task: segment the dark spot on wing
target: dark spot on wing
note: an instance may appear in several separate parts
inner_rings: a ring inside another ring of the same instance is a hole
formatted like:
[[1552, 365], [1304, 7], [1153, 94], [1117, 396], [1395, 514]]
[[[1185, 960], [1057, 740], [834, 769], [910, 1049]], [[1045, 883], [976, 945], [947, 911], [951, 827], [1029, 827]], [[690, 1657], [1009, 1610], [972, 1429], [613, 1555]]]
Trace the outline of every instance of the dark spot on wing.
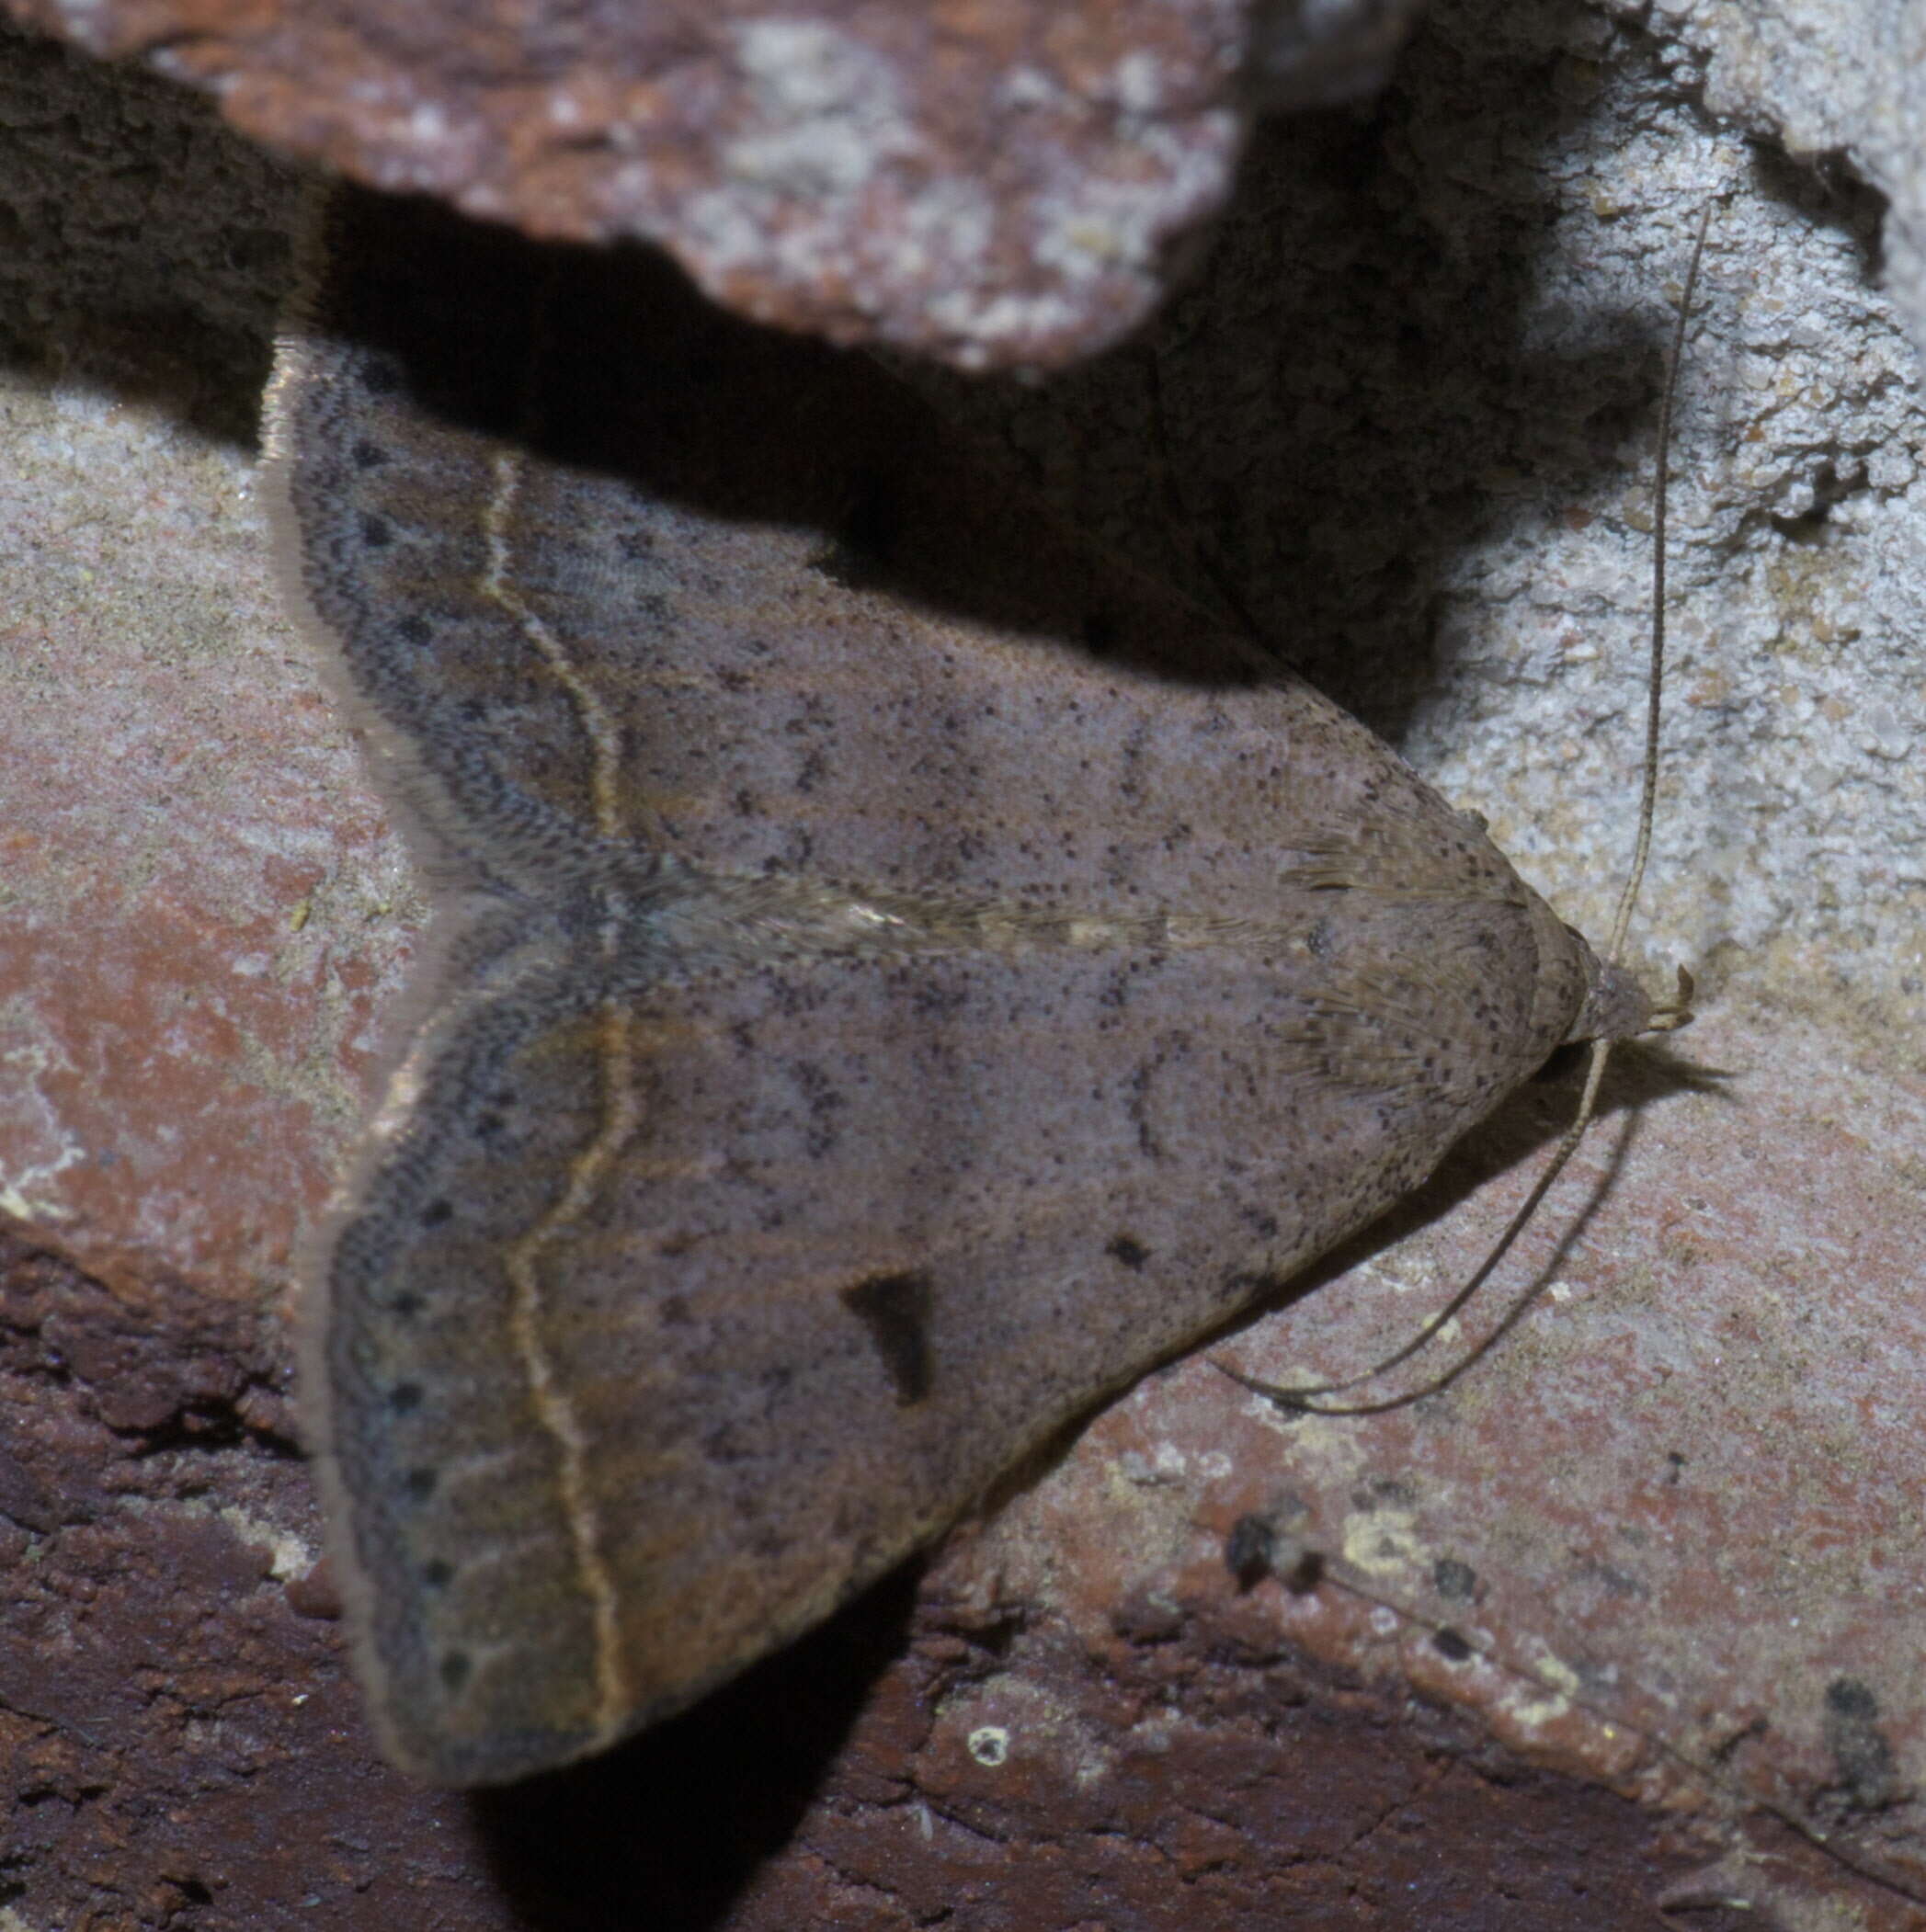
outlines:
[[380, 444], [368, 438], [362, 438], [355, 443], [350, 453], [350, 460], [357, 470], [367, 472], [380, 467], [389, 460], [389, 452]]
[[933, 1380], [929, 1336], [931, 1285], [927, 1273], [906, 1272], [873, 1276], [845, 1288], [839, 1296], [845, 1305], [864, 1325], [895, 1390], [899, 1406], [909, 1407], [927, 1398]]
[[433, 630], [429, 622], [419, 615], [411, 613], [397, 619], [394, 628], [395, 633], [402, 642], [419, 648], [425, 646], [432, 641]]
[[370, 513], [361, 517], [361, 540], [369, 549], [383, 549], [392, 542], [393, 535], [393, 526], [385, 517]]
[[409, 1413], [418, 1408], [423, 1401], [424, 1392], [419, 1382], [405, 1381], [397, 1384], [391, 1390], [389, 1399], [391, 1408], [399, 1413]]
[[452, 1203], [443, 1197], [430, 1202], [421, 1210], [420, 1222], [424, 1227], [433, 1227], [444, 1224], [452, 1219], [454, 1211]]
[[1436, 1630], [1431, 1640], [1433, 1647], [1448, 1663], [1458, 1664], [1467, 1661], [1474, 1654], [1472, 1646], [1459, 1631], [1448, 1626]]
[[1142, 1243], [1127, 1233], [1118, 1233], [1106, 1245], [1105, 1254], [1132, 1270], [1140, 1270], [1149, 1259], [1150, 1252]]
[[433, 1494], [439, 1482], [439, 1472], [432, 1467], [423, 1466], [409, 1470], [404, 1478], [403, 1487], [412, 1500], [425, 1503]]
[[444, 1654], [439, 1664], [439, 1675], [444, 1688], [451, 1694], [459, 1694], [469, 1681], [473, 1671], [472, 1659], [465, 1651], [452, 1650]]

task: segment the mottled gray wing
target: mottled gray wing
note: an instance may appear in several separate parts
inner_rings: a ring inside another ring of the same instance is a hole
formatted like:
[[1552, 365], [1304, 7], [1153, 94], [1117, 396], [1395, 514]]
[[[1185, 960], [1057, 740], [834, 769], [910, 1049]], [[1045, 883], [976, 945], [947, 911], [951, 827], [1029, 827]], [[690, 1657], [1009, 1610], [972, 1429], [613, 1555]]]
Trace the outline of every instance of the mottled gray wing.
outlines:
[[417, 801], [451, 848], [540, 892], [614, 846], [668, 854], [712, 871], [804, 873], [819, 881], [1104, 914], [1166, 908], [1240, 921], [1269, 920], [1292, 884], [1354, 884], [1428, 901], [1491, 900], [1499, 944], [1526, 935], [1528, 896], [1505, 859], [1366, 730], [1284, 672], [1266, 676], [1193, 608], [1067, 531], [1004, 478], [991, 477], [871, 360], [746, 325], [707, 308], [655, 256], [539, 250], [416, 205], [348, 195], [336, 199], [332, 259], [308, 334], [284, 351], [269, 434], [292, 458], [300, 580]]
[[[1077, 955], [817, 960], [715, 972], [668, 966], [650, 993], [587, 1004], [553, 934], [495, 994], [446, 1010], [419, 1043], [389, 1142], [332, 1254], [325, 1364], [336, 1467], [379, 1714], [400, 1760], [441, 1782], [494, 1781], [568, 1758], [677, 1708], [805, 1627], [955, 1517], [1009, 1463], [1080, 1410], [1216, 1323], [1415, 1184], [1465, 1122], [1461, 1099], [1407, 1080], [1396, 1097], [1321, 1079], [1305, 1052], [1323, 1017], [1261, 958], [1214, 949], [1120, 960]], [[1378, 1020], [1388, 1064], [1400, 1025]]]
[[293, 573], [466, 911], [321, 1271], [313, 1385], [332, 1519], [379, 1722], [401, 1762], [444, 1782], [496, 1781], [564, 1760], [678, 1707], [805, 1626], [954, 1517], [1001, 1470], [1066, 1420], [1348, 1233], [1428, 1173], [1447, 1145], [1566, 1037], [1586, 992], [1589, 956], [1490, 846], [1362, 730], [1291, 679], [1265, 680], [1199, 619], [973, 471], [921, 412], [867, 363], [724, 322], [642, 258], [543, 254], [433, 212], [345, 197], [306, 331], [284, 347], [269, 418]]

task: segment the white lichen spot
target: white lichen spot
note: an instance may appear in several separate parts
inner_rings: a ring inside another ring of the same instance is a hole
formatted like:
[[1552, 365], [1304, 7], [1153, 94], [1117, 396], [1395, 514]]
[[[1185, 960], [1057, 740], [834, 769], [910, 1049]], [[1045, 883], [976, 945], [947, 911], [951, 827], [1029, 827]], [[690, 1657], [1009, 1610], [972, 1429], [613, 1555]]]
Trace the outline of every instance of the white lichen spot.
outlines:
[[51, 1162], [28, 1165], [10, 1175], [0, 1171], [0, 1214], [27, 1224], [71, 1219], [73, 1210], [38, 1191], [44, 1184], [84, 1157], [77, 1143], [68, 1143]]
[[446, 141], [450, 131], [447, 112], [438, 102], [417, 102], [407, 115], [404, 137], [420, 147], [430, 148], [438, 146]]
[[[1316, 1469], [1321, 1480], [1337, 1481], [1359, 1472], [1364, 1461], [1366, 1437], [1345, 1418], [1324, 1418], [1314, 1414], [1287, 1412], [1267, 1398], [1253, 1392], [1241, 1413], [1271, 1428], [1287, 1447], [1290, 1462], [1302, 1469]], [[1280, 1371], [1268, 1371], [1265, 1378], [1285, 1387], [1324, 1380], [1318, 1371], [1302, 1364], [1290, 1364]]]
[[[1400, 1298], [1420, 1291], [1429, 1299], [1435, 1294], [1438, 1272], [1435, 1267], [1422, 1257], [1407, 1256], [1395, 1253], [1386, 1262], [1373, 1259], [1364, 1264], [1362, 1270], [1362, 1279], [1374, 1287], [1381, 1284]], [[1481, 818], [1477, 829], [1482, 832], [1487, 829]]]
[[[746, 198], [733, 188], [709, 188], [689, 196], [680, 206], [682, 226], [712, 271], [721, 273], [760, 261], [765, 253], [765, 231]], [[639, 178], [647, 173], [639, 167], [634, 172]]]
[[1157, 1459], [1146, 1456], [1139, 1450], [1128, 1449], [1118, 1455], [1117, 1472], [1126, 1483], [1142, 1487], [1156, 1487], [1173, 1480], [1173, 1472], [1162, 1466]]
[[64, 1171], [80, 1164], [85, 1158], [85, 1147], [61, 1121], [56, 1105], [40, 1090], [40, 1078], [52, 1063], [52, 1056], [44, 1045], [32, 1043], [0, 1053], [0, 1068], [10, 1069], [4, 1084], [11, 1112], [33, 1117], [23, 1138], [51, 1149], [49, 1158], [28, 1162], [9, 1171], [0, 1167], [0, 1214], [27, 1224], [69, 1220], [74, 1210], [40, 1190]]
[[1085, 1746], [1078, 1754], [1072, 1767], [1072, 1781], [1080, 1791], [1106, 1786], [1115, 1772], [1116, 1753], [1095, 1740], [1086, 1740]]
[[1163, 102], [1165, 94], [1162, 65], [1155, 54], [1145, 50], [1138, 50], [1125, 56], [1115, 68], [1112, 89], [1115, 100], [1125, 112], [1137, 115], [1148, 115], [1157, 111]]
[[1016, 292], [970, 290], [952, 292], [929, 303], [931, 321], [954, 336], [985, 344], [1052, 339], [1077, 326], [1081, 311], [1054, 291], [1025, 296]]
[[109, 11], [109, 0], [56, 0], [55, 13], [65, 37], [98, 51], [106, 51], [100, 42], [104, 36], [105, 20]]
[[898, 273], [906, 272], [913, 265], [904, 256], [914, 255], [918, 260], [947, 265], [949, 282], [977, 278], [995, 238], [997, 213], [995, 201], [979, 183], [949, 179], [933, 181], [903, 210], [902, 238], [895, 244], [895, 255], [893, 266]]
[[1342, 1549], [1346, 1563], [1368, 1575], [1383, 1577], [1404, 1573], [1429, 1563], [1426, 1548], [1417, 1534], [1415, 1515], [1411, 1511], [1383, 1507], [1349, 1513], [1343, 1526]]
[[979, 1764], [991, 1768], [998, 1767], [1008, 1760], [1009, 1744], [1009, 1733], [1004, 1727], [996, 1725], [982, 1725], [970, 1732], [966, 1739], [966, 1746], [972, 1757]]
[[1537, 1657], [1525, 1666], [1533, 1683], [1531, 1687], [1521, 1686], [1509, 1692], [1499, 1705], [1500, 1711], [1524, 1730], [1536, 1729], [1561, 1719], [1569, 1712], [1581, 1683], [1575, 1670], [1540, 1643]]
[[1123, 231], [1098, 217], [1073, 218], [1038, 234], [1034, 252], [1037, 262], [1058, 272], [1068, 282], [1087, 281], [1107, 271], [1131, 268], [1131, 238]]
[[997, 84], [995, 97], [998, 105], [1020, 111], [1059, 106], [1065, 99], [1065, 91], [1054, 76], [1045, 71], [1031, 67], [1019, 67], [1005, 74]]
[[241, 1541], [264, 1551], [269, 1560], [268, 1576], [275, 1582], [284, 1582], [308, 1574], [319, 1560], [320, 1551], [292, 1531], [266, 1520], [234, 1505], [215, 1506], [204, 1497], [161, 1499], [127, 1495], [118, 1506], [129, 1517], [219, 1521]]
[[217, 1510], [218, 1517], [242, 1540], [268, 1551], [270, 1565], [269, 1575], [275, 1582], [285, 1582], [309, 1574], [319, 1559], [319, 1551], [292, 1532], [248, 1514], [236, 1505], [226, 1505]]
[[776, 223], [769, 257], [778, 278], [798, 286], [810, 286], [824, 278], [857, 273], [855, 252], [860, 230], [848, 219], [832, 216], [818, 220], [790, 220]]
[[815, 21], [762, 19], [745, 23], [734, 33], [736, 64], [750, 85], [753, 129], [726, 144], [723, 158], [729, 176], [742, 183], [777, 191], [788, 199], [849, 196], [860, 188], [884, 163], [916, 152], [919, 142], [912, 121], [903, 109], [898, 76], [892, 64], [858, 39]]
[[1037, 198], [1031, 250], [1037, 261], [1074, 285], [1118, 272], [1148, 278], [1157, 271], [1166, 242], [1218, 200], [1225, 189], [1236, 150], [1237, 129], [1226, 116], [1203, 115], [1180, 130], [1154, 124], [1134, 130], [1120, 148], [1117, 175], [1091, 172], [1078, 177], [1071, 193]]

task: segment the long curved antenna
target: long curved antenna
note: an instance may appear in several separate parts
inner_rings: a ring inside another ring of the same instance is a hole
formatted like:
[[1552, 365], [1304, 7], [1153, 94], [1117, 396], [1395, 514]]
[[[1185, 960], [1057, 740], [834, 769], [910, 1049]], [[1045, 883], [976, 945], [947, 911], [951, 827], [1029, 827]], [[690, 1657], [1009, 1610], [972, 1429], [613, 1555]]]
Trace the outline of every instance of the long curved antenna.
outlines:
[[[1409, 1359], [1429, 1344], [1468, 1302], [1505, 1256], [1571, 1158], [1591, 1121], [1613, 1040], [1593, 1040], [1580, 1106], [1539, 1179], [1470, 1279], [1399, 1348], [1350, 1378], [1287, 1388], [1264, 1382], [1214, 1360], [1213, 1365], [1233, 1381], [1283, 1407], [1327, 1416], [1373, 1415], [1403, 1407], [1445, 1389], [1484, 1357], [1521, 1320], [1546, 1285], [1543, 1277], [1519, 1297], [1492, 1331], [1448, 1369], [1414, 1390], [1373, 1403], [1328, 1404], [1316, 1399], [1358, 1388]], [[1643, 778], [1635, 856], [1615, 911], [1605, 956], [1618, 967], [1648, 860], [1656, 807], [1665, 655], [1666, 536], [1670, 455], [1677, 382], [1701, 265], [1715, 203], [1709, 198], [1702, 212], [1674, 324], [1657, 435], [1651, 624]], [[1691, 1018], [1692, 976], [1681, 967], [1678, 1002], [1655, 1008], [1650, 1031], [1672, 1030]]]
[[1652, 616], [1643, 779], [1635, 859], [1617, 905], [1608, 944], [1608, 958], [1614, 966], [1622, 963], [1626, 937], [1646, 871], [1653, 831], [1660, 741], [1661, 704], [1665, 662], [1667, 536], [1670, 453], [1678, 376], [1699, 272], [1715, 204], [1708, 199], [1702, 213], [1676, 317], [1658, 423], [1654, 503]]

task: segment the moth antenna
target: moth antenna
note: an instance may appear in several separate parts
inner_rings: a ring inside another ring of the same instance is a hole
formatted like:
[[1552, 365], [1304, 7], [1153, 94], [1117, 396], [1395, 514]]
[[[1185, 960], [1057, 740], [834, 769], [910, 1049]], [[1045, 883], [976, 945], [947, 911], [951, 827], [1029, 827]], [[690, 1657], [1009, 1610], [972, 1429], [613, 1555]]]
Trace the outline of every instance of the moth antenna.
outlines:
[[1634, 860], [1615, 911], [1606, 953], [1611, 964], [1621, 965], [1626, 937], [1646, 871], [1655, 817], [1665, 659], [1667, 517], [1670, 442], [1678, 377], [1699, 273], [1715, 204], [1709, 198], [1702, 211], [1676, 318], [1661, 402], [1657, 440], [1650, 647], [1643, 782]]
[[1519, 1297], [1490, 1333], [1441, 1374], [1414, 1389], [1375, 1402], [1330, 1404], [1316, 1399], [1357, 1388], [1398, 1366], [1423, 1348], [1470, 1300], [1503, 1259], [1575, 1153], [1592, 1119], [1612, 1042], [1601, 1039], [1592, 1040], [1582, 1102], [1544, 1170], [1473, 1276], [1404, 1346], [1355, 1376], [1330, 1382], [1286, 1387], [1267, 1383], [1214, 1360], [1213, 1366], [1248, 1390], [1282, 1407], [1311, 1415], [1345, 1417], [1382, 1414], [1412, 1404], [1448, 1387], [1494, 1347], [1529, 1311], [1545, 1284], [1543, 1278]]
[[[1374, 1402], [1328, 1404], [1317, 1399], [1360, 1387], [1401, 1365], [1425, 1347], [1470, 1301], [1511, 1247], [1576, 1151], [1592, 1119], [1613, 1040], [1593, 1039], [1580, 1105], [1544, 1171], [1471, 1279], [1404, 1344], [1355, 1376], [1289, 1388], [1270, 1384], [1214, 1361], [1213, 1366], [1248, 1390], [1290, 1410], [1328, 1416], [1362, 1416], [1395, 1411], [1443, 1391], [1488, 1353], [1522, 1318], [1540, 1295], [1549, 1276], [1541, 1276], [1515, 1301], [1490, 1333], [1444, 1371], [1417, 1388]], [[1715, 201], [1708, 198], [1702, 210], [1674, 325], [1660, 406], [1657, 438], [1650, 645], [1641, 798], [1634, 858], [1614, 914], [1605, 957], [1611, 966], [1622, 966], [1625, 941], [1647, 863], [1655, 818], [1665, 655], [1666, 540], [1670, 454], [1677, 381], [1701, 264]], [[1680, 966], [1677, 1001], [1654, 1006], [1646, 1031], [1673, 1031], [1691, 1021], [1692, 976]]]

